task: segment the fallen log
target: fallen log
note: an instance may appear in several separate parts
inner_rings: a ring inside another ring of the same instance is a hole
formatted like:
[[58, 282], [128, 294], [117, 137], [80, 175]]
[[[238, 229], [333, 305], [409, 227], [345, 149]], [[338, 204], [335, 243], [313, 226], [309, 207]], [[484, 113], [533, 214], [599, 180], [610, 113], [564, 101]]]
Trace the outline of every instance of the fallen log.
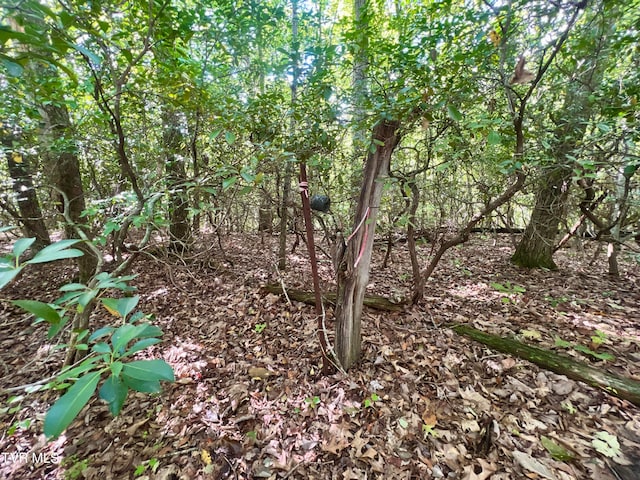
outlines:
[[602, 390], [609, 394], [628, 401], [640, 407], [640, 382], [600, 370], [588, 365], [550, 351], [524, 344], [516, 340], [502, 337], [483, 332], [467, 325], [457, 325], [450, 328], [458, 334], [466, 336], [501, 352], [511, 354], [535, 364], [545, 369], [585, 383]]
[[[403, 307], [402, 303], [395, 303], [385, 297], [374, 295], [366, 295], [364, 299], [364, 305], [370, 308], [387, 311], [402, 311]], [[286, 294], [290, 299], [309, 304], [315, 304], [315, 296], [314, 292], [310, 292], [294, 289], [286, 289]], [[280, 295], [284, 293], [282, 287], [276, 284], [268, 284], [263, 287], [268, 292]], [[325, 292], [322, 296], [322, 300], [335, 305], [336, 296], [336, 292]]]

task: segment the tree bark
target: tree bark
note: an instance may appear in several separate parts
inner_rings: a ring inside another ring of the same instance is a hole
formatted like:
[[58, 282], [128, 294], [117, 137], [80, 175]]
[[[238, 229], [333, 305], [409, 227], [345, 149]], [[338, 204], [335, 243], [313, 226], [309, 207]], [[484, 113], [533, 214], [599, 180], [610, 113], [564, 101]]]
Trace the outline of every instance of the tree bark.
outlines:
[[536, 196], [536, 200], [533, 212], [522, 239], [518, 245], [514, 254], [511, 259], [514, 264], [529, 268], [544, 268], [556, 270], [557, 266], [552, 258], [554, 253], [555, 241], [559, 231], [559, 224], [565, 213], [567, 200], [572, 173], [572, 169], [562, 165], [557, 165], [547, 174], [543, 175], [540, 181]]
[[336, 354], [341, 365], [346, 371], [359, 360], [361, 351], [361, 318], [364, 296], [368, 280], [376, 222], [384, 181], [388, 174], [391, 156], [400, 139], [399, 128], [401, 123], [396, 120], [382, 120], [373, 129], [373, 144], [377, 148], [368, 154], [364, 171], [360, 196], [356, 210], [354, 229], [337, 263], [337, 299], [335, 315], [336, 319]]
[[32, 247], [34, 251], [38, 251], [51, 243], [49, 233], [45, 223], [33, 183], [28, 159], [15, 149], [19, 137], [11, 133], [9, 125], [0, 125], [0, 142], [6, 149], [7, 164], [18, 207], [19, 217], [15, 219], [21, 223], [27, 236], [36, 238]]
[[164, 111], [163, 116], [164, 131], [163, 136], [163, 142], [165, 150], [165, 162], [169, 192], [170, 243], [169, 247], [173, 252], [183, 253], [188, 247], [191, 232], [188, 217], [188, 196], [186, 192], [186, 174], [184, 160], [178, 154], [181, 147], [182, 135], [180, 131], [178, 117], [174, 111]]
[[[80, 227], [87, 237], [92, 238], [89, 230], [83, 223], [82, 214], [86, 206], [76, 142], [72, 138], [70, 117], [66, 107], [54, 104], [41, 105], [41, 113], [45, 122], [45, 134], [48, 138], [48, 155], [52, 170], [53, 182], [59, 190], [59, 200], [67, 212], [70, 220], [74, 223], [70, 224], [65, 220], [65, 238], [78, 238], [76, 229]], [[87, 283], [96, 272], [98, 261], [93, 250], [84, 243], [80, 243], [76, 246], [85, 254], [77, 259], [80, 283]], [[65, 196], [68, 201], [68, 205], [64, 206]]]
[[513, 355], [533, 363], [543, 368], [579, 381], [600, 389], [609, 394], [628, 401], [640, 407], [640, 382], [603, 371], [572, 359], [540, 348], [530, 346], [514, 340], [486, 333], [466, 325], [458, 325], [451, 328], [458, 334], [466, 336], [501, 352]]

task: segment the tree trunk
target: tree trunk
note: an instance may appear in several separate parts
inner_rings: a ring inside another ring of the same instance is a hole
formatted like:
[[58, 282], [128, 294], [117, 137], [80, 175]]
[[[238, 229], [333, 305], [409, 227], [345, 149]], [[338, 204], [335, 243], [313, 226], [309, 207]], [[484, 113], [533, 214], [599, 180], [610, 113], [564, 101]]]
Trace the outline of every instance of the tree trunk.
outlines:
[[543, 368], [579, 381], [600, 389], [609, 394], [628, 401], [640, 407], [640, 382], [603, 371], [553, 352], [524, 344], [518, 341], [486, 333], [466, 325], [458, 325], [451, 328], [457, 333], [468, 337], [501, 352], [513, 355], [533, 363]]
[[361, 318], [364, 296], [368, 280], [376, 222], [385, 178], [388, 174], [391, 156], [400, 139], [399, 128], [401, 122], [393, 120], [386, 120], [378, 122], [373, 131], [373, 143], [376, 147], [375, 151], [368, 154], [364, 170], [361, 191], [355, 215], [354, 229], [341, 256], [338, 260], [337, 277], [337, 302], [335, 314], [336, 320], [336, 354], [343, 368], [347, 370], [359, 360], [361, 351]]
[[36, 238], [32, 247], [34, 251], [38, 251], [51, 243], [48, 230], [43, 219], [42, 213], [33, 183], [28, 159], [15, 149], [15, 144], [18, 139], [17, 135], [11, 134], [9, 125], [1, 125], [0, 132], [0, 142], [6, 149], [5, 153], [7, 160], [9, 174], [12, 180], [12, 186], [18, 206], [19, 218], [15, 218], [23, 225], [26, 236]]
[[564, 217], [572, 172], [571, 168], [560, 165], [554, 168], [540, 180], [533, 212], [522, 239], [510, 261], [517, 265], [529, 268], [545, 268], [553, 270], [558, 268], [553, 259], [554, 247], [560, 221]]
[[573, 157], [574, 152], [582, 140], [588, 123], [593, 113], [592, 92], [601, 82], [607, 58], [606, 50], [610, 35], [612, 21], [606, 19], [600, 30], [594, 30], [596, 36], [593, 40], [597, 46], [590, 50], [591, 58], [584, 64], [589, 66], [577, 71], [576, 76], [567, 83], [563, 107], [556, 117], [555, 140], [552, 152], [554, 162], [539, 179], [534, 209], [524, 235], [511, 259], [514, 264], [529, 268], [546, 268], [556, 270], [557, 266], [553, 260], [554, 247], [560, 224], [566, 212], [568, 193], [573, 173], [574, 162]]
[[[76, 143], [71, 137], [71, 124], [66, 106], [50, 104], [41, 106], [41, 113], [45, 122], [45, 131], [48, 138], [48, 155], [52, 171], [53, 182], [59, 190], [60, 202], [65, 209], [72, 224], [65, 220], [65, 238], [78, 238], [77, 228], [81, 228], [87, 237], [91, 238], [90, 230], [83, 224], [82, 214], [86, 207]], [[81, 243], [76, 247], [83, 251], [84, 255], [77, 258], [80, 283], [87, 283], [91, 277], [95, 275], [98, 262], [94, 252], [85, 243]], [[64, 205], [65, 197], [69, 205]]]
[[188, 196], [186, 192], [186, 174], [184, 160], [179, 154], [181, 146], [182, 136], [180, 131], [178, 116], [172, 111], [164, 111], [163, 116], [164, 131], [163, 136], [163, 142], [165, 150], [165, 163], [167, 175], [167, 182], [169, 190], [170, 250], [180, 253], [184, 252], [188, 246], [191, 232], [188, 217]]

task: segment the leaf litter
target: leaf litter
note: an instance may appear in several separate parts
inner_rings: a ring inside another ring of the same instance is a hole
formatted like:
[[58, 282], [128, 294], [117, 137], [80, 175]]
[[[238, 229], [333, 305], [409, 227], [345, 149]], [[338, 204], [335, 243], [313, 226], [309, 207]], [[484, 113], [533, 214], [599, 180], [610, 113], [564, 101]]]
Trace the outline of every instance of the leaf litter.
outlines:
[[[429, 282], [423, 303], [392, 314], [366, 309], [363, 318], [363, 353], [361, 363], [346, 376], [336, 373], [322, 377], [314, 308], [262, 291], [264, 283], [282, 283], [288, 288], [311, 289], [310, 267], [301, 248], [289, 255], [289, 270], [279, 273], [275, 268], [277, 239], [246, 235], [226, 239], [224, 256], [188, 263], [165, 257], [133, 264], [142, 310], [152, 314], [164, 332], [163, 343], [154, 346], [146, 355], [167, 360], [175, 370], [176, 380], [156, 396], [131, 395], [120, 416], [112, 419], [105, 405], [93, 400], [63, 436], [48, 445], [43, 438], [41, 420], [56, 393], [43, 391], [26, 397], [17, 412], [7, 408], [10, 394], [3, 395], [0, 473], [4, 478], [169, 478], [430, 479], [631, 479], [640, 466], [640, 410], [629, 403], [456, 335], [445, 325], [459, 322], [567, 355], [639, 381], [640, 341], [640, 266], [629, 261], [620, 280], [604, 276], [604, 260], [589, 266], [587, 253], [566, 249], [557, 254], [560, 271], [525, 271], [509, 265], [509, 240], [475, 237], [467, 245], [448, 251]], [[4, 332], [0, 356], [4, 388], [33, 382], [57, 371], [64, 355], [46, 343], [46, 332], [11, 305], [1, 304]], [[54, 299], [58, 288], [75, 274], [71, 261], [27, 272], [5, 292], [7, 298]], [[381, 270], [383, 248], [375, 251], [369, 292], [390, 297], [408, 296], [410, 289], [408, 254], [402, 245], [395, 246], [388, 268]], [[331, 261], [319, 256], [322, 288], [333, 289]], [[331, 308], [327, 308], [328, 337], [333, 341]], [[607, 361], [587, 352], [611, 354]], [[109, 322], [107, 311], [99, 321]]]

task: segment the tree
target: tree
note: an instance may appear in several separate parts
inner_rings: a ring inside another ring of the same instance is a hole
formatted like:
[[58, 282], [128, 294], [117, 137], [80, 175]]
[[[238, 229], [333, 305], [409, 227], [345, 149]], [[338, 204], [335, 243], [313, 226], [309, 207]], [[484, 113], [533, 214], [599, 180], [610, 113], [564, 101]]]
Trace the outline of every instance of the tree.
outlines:
[[553, 120], [555, 125], [553, 142], [549, 151], [553, 161], [541, 166], [532, 215], [522, 238], [511, 259], [513, 263], [525, 267], [541, 267], [556, 270], [557, 266], [552, 258], [560, 223], [566, 214], [567, 201], [575, 167], [576, 151], [579, 147], [593, 113], [593, 93], [601, 83], [604, 70], [609, 58], [608, 47], [612, 16], [604, 15], [596, 11], [593, 21], [586, 21], [583, 31], [587, 38], [578, 38], [578, 45], [587, 50], [583, 53], [572, 48], [572, 53], [580, 56], [568, 60], [569, 67], [574, 66], [575, 70], [570, 79], [566, 83], [563, 106]]
[[2, 205], [22, 226], [26, 236], [36, 237], [32, 249], [38, 251], [50, 244], [50, 237], [43, 216], [32, 178], [29, 159], [20, 152], [19, 145], [19, 134], [13, 131], [14, 127], [4, 123], [0, 127], [0, 143], [4, 148], [9, 174], [12, 180], [12, 187], [15, 195], [17, 206], [17, 211], [4, 199]]

